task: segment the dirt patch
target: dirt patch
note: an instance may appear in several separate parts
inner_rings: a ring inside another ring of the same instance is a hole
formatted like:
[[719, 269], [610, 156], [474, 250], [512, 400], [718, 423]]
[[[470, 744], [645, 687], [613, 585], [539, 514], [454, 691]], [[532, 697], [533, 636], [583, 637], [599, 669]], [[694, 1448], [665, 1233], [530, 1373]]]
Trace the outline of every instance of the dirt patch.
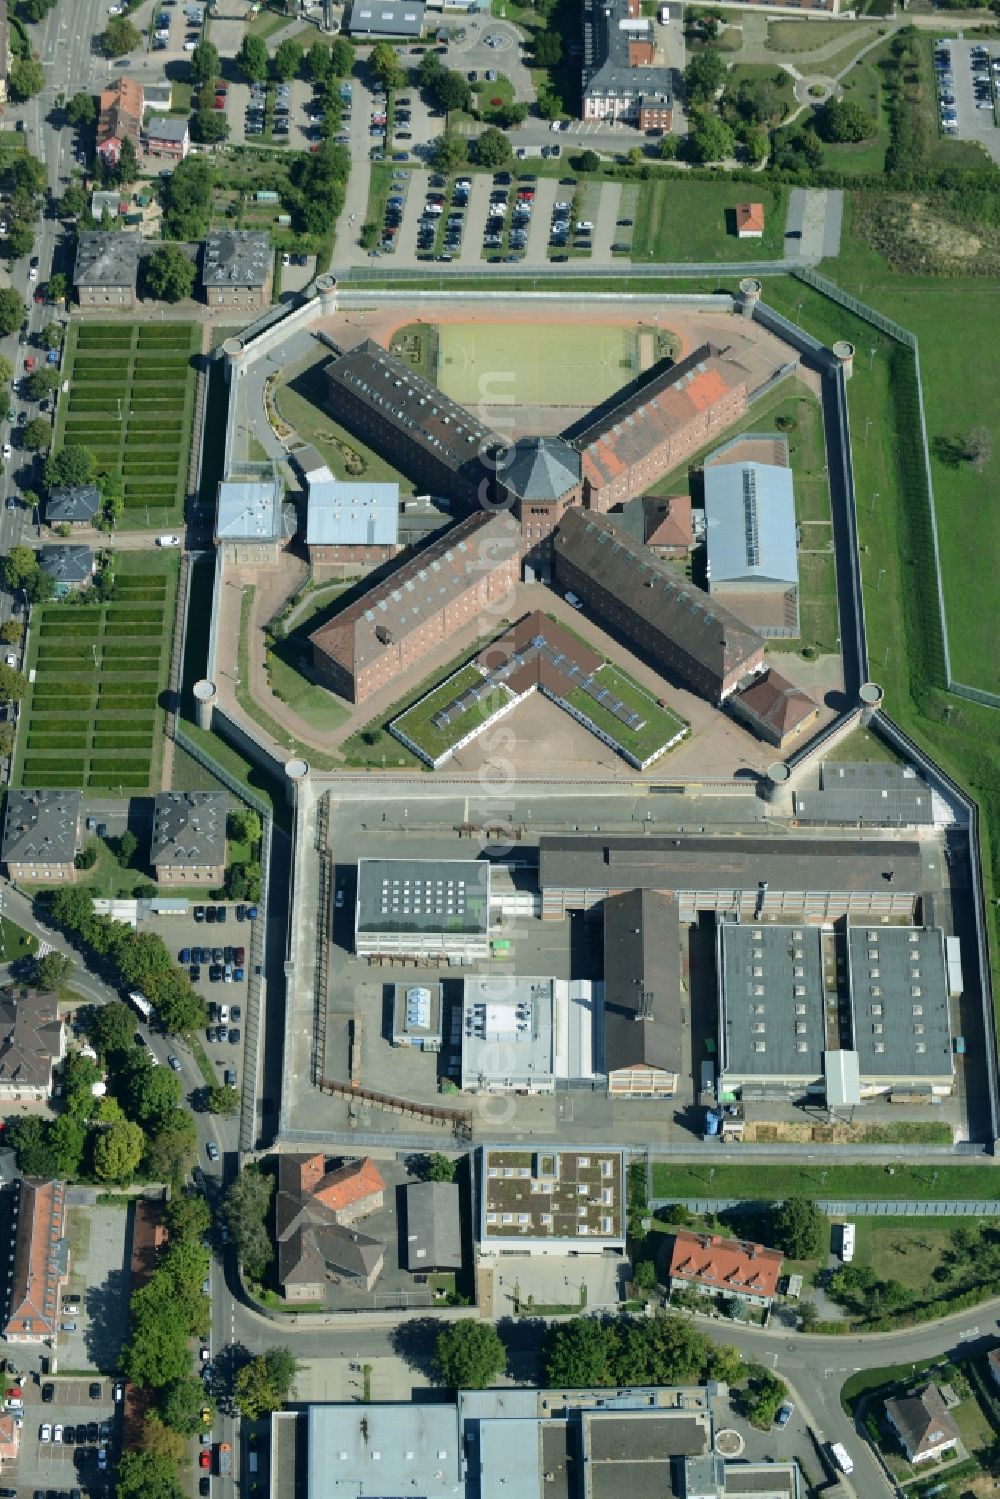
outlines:
[[1000, 229], [993, 225], [959, 222], [923, 200], [889, 196], [880, 197], [866, 196], [855, 206], [854, 227], [868, 244], [880, 253], [895, 270], [917, 274], [995, 276], [1000, 274]]

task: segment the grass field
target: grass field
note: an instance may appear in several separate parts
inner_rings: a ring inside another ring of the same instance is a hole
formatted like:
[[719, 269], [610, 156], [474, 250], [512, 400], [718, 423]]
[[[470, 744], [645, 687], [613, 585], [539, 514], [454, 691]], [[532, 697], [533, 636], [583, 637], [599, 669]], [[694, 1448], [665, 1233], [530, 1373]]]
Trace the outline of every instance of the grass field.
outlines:
[[85, 446], [94, 454], [98, 470], [108, 470], [121, 475], [125, 504], [122, 528], [161, 528], [182, 522], [192, 436], [196, 375], [193, 358], [201, 349], [201, 330], [193, 323], [71, 323], [64, 370], [70, 385], [69, 395], [59, 403], [54, 449], [69, 443]]
[[827, 1200], [835, 1198], [941, 1200], [1000, 1199], [1000, 1173], [990, 1167], [958, 1166], [942, 1161], [941, 1166], [895, 1166], [891, 1168], [872, 1164], [837, 1166], [758, 1165], [724, 1162], [716, 1166], [687, 1166], [656, 1162], [653, 1167], [653, 1196], [672, 1200], [705, 1197], [777, 1201], [794, 1194]]
[[591, 406], [608, 398], [638, 374], [638, 352], [636, 336], [628, 329], [536, 323], [510, 325], [442, 324], [439, 329], [438, 386], [447, 396], [468, 405], [486, 400], [494, 404]]
[[28, 956], [33, 956], [38, 950], [38, 939], [7, 918], [0, 916], [0, 964], [7, 964]]
[[49, 604], [34, 611], [27, 667], [36, 674], [22, 708], [11, 784], [54, 787], [159, 789], [163, 731], [162, 696], [167, 685], [179, 564], [177, 554], [127, 551], [119, 555], [115, 601], [95, 605]]
[[[632, 260], [639, 262], [685, 262], [709, 264], [718, 261], [781, 259], [784, 249], [788, 189], [783, 186], [768, 186], [764, 180], [750, 187], [725, 180], [717, 182], [685, 181], [678, 178], [642, 183], [632, 245]], [[735, 205], [750, 200], [763, 202], [765, 213], [765, 231], [762, 239], [737, 239], [735, 227]]]
[[375, 482], [399, 483], [403, 495], [413, 493], [413, 483], [334, 420], [324, 408], [326, 385], [320, 370], [330, 361], [325, 351], [313, 362], [276, 387], [275, 403], [280, 415], [295, 428], [301, 438], [317, 447], [336, 478], [347, 480], [363, 478]]
[[482, 674], [474, 664], [470, 663], [393, 721], [393, 728], [398, 730], [435, 761], [468, 735], [479, 731], [493, 714], [513, 698], [510, 690], [504, 686], [486, 690], [478, 700], [473, 700], [461, 712], [452, 714], [447, 725], [439, 726], [433, 722], [434, 716], [464, 693], [483, 683]]

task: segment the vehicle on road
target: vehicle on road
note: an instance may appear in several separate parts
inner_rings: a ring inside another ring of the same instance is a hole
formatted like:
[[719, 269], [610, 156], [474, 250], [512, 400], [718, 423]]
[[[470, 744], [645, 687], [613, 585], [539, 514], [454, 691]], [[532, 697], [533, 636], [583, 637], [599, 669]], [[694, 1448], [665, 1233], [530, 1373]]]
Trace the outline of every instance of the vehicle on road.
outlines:
[[180, 545], [180, 537], [176, 534], [170, 534], [168, 535], [160, 535], [156, 541], [156, 545], [162, 547], [176, 547]]
[[853, 1461], [843, 1445], [838, 1442], [830, 1443], [829, 1451], [831, 1458], [838, 1468], [846, 1475], [852, 1474], [854, 1467]]
[[219, 1151], [217, 1146], [214, 1141], [209, 1141], [206, 1146], [206, 1150], [209, 1160], [214, 1163], [219, 1161]]
[[787, 1401], [782, 1404], [777, 1413], [775, 1420], [775, 1425], [780, 1428], [786, 1427], [794, 1411], [794, 1406], [792, 1402]]

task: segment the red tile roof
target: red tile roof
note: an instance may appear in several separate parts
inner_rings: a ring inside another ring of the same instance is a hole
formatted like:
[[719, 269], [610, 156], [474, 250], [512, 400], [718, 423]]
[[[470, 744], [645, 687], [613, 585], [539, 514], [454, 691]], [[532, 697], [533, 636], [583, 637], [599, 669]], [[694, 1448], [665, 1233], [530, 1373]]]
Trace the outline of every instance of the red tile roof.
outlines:
[[335, 1171], [328, 1173], [315, 1189], [314, 1196], [334, 1213], [352, 1206], [377, 1193], [384, 1191], [385, 1182], [369, 1157], [349, 1163]]
[[58, 1316], [59, 1287], [68, 1280], [69, 1251], [66, 1236], [65, 1184], [60, 1181], [47, 1181], [25, 1178], [20, 1181], [18, 1216], [14, 1247], [13, 1276], [9, 1283], [7, 1314], [2, 1335], [11, 1340], [40, 1342], [55, 1335]]
[[783, 1258], [779, 1251], [743, 1241], [681, 1231], [675, 1235], [670, 1264], [670, 1277], [722, 1293], [730, 1292], [771, 1298], [775, 1295]]
[[783, 736], [818, 711], [817, 704], [802, 690], [771, 668], [737, 696], [739, 701], [756, 720], [770, 727]]
[[741, 203], [736, 206], [736, 212], [737, 232], [752, 233], [763, 232], [765, 225], [765, 213], [763, 203]]
[[691, 499], [689, 495], [661, 498], [657, 497], [646, 501], [648, 533], [645, 538], [646, 544], [652, 547], [690, 547], [692, 539]]

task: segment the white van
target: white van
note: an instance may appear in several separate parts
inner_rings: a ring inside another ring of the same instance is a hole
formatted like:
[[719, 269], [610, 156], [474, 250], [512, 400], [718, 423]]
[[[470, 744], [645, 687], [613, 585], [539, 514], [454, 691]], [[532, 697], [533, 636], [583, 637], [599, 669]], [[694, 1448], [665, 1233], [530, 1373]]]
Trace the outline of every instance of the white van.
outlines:
[[830, 1454], [837, 1467], [846, 1475], [852, 1474], [854, 1466], [853, 1461], [841, 1443], [835, 1442], [830, 1445]]

